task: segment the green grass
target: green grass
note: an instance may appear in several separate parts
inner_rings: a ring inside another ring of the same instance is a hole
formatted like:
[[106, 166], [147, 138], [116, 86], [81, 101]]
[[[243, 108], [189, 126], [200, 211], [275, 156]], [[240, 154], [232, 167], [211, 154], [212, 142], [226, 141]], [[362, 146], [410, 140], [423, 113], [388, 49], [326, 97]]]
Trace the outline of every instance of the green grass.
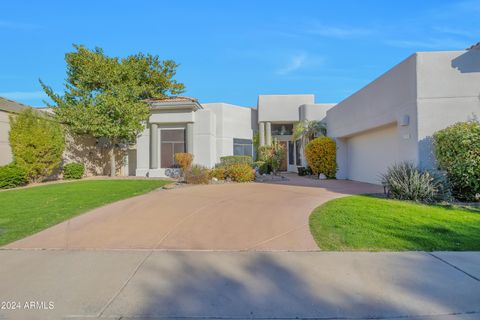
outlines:
[[394, 200], [376, 198], [368, 196], [350, 196], [331, 201], [315, 209], [310, 217], [310, 229], [319, 247], [324, 250], [353, 251], [359, 250], [374, 251], [391, 251], [422, 250], [426, 251], [447, 250], [459, 251], [480, 250], [480, 208], [466, 208], [426, 205]]
[[37, 232], [94, 208], [123, 199], [145, 193], [165, 185], [169, 181], [155, 180], [89, 180], [83, 181], [53, 184], [29, 188], [0, 192], [0, 246]]

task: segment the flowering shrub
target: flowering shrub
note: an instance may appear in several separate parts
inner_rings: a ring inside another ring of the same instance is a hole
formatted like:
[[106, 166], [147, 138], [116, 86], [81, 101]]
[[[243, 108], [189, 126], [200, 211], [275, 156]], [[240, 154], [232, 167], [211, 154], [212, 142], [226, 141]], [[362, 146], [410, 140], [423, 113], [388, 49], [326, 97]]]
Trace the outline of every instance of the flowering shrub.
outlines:
[[237, 163], [239, 164], [234, 164], [227, 167], [226, 174], [226, 176], [232, 179], [232, 181], [239, 182], [249, 182], [254, 180], [255, 176], [254, 170], [250, 165], [243, 163]]
[[312, 171], [314, 175], [324, 174], [328, 178], [335, 178], [336, 173], [337, 169], [336, 158], [336, 142], [331, 138], [324, 136], [313, 139], [308, 143], [305, 149], [305, 154], [308, 164]]
[[175, 156], [175, 160], [180, 167], [183, 171], [184, 172], [189, 171], [187, 170], [191, 167], [193, 160], [193, 155], [190, 153], [176, 153]]
[[210, 178], [215, 178], [219, 180], [225, 180], [226, 176], [227, 169], [224, 167], [218, 167], [211, 170], [210, 171]]

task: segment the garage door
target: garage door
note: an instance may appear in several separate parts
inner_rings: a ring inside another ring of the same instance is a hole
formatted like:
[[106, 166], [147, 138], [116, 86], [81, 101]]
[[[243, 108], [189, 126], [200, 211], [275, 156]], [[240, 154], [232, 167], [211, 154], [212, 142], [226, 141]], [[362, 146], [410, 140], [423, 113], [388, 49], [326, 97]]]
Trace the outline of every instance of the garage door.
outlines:
[[359, 181], [380, 184], [380, 180], [379, 175], [385, 172], [388, 166], [399, 161], [398, 144], [398, 130], [396, 125], [387, 126], [350, 137], [347, 141], [348, 175], [349, 179]]

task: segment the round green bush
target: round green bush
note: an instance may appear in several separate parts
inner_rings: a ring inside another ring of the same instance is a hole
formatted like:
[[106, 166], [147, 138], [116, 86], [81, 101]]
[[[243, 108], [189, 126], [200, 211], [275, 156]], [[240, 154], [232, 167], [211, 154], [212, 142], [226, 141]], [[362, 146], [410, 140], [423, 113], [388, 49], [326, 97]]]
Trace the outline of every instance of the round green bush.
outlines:
[[458, 123], [436, 132], [433, 136], [434, 140], [435, 152], [439, 168], [445, 171], [452, 188], [452, 193], [455, 198], [466, 201], [480, 201], [480, 122], [475, 121]]
[[27, 171], [23, 168], [15, 164], [11, 164], [0, 167], [0, 189], [4, 189], [13, 188], [27, 184], [28, 180], [28, 176]]
[[85, 169], [83, 164], [73, 162], [75, 163], [70, 163], [66, 164], [63, 168], [63, 175], [64, 179], [80, 179], [83, 177]]

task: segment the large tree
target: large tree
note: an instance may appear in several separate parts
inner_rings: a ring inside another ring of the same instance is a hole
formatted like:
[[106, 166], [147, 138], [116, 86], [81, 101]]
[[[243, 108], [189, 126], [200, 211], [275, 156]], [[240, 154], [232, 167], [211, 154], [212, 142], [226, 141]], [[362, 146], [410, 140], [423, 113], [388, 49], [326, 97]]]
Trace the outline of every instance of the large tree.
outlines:
[[184, 92], [184, 85], [173, 79], [178, 66], [173, 60], [160, 60], [158, 56], [140, 53], [123, 58], [106, 56], [101, 48], [89, 49], [81, 45], [74, 45], [74, 51], [66, 54], [67, 76], [63, 94], [57, 94], [40, 80], [41, 85], [48, 96], [53, 100], [54, 104], [47, 104], [52, 107], [57, 118], [68, 126], [71, 131], [76, 134], [87, 134], [99, 138], [106, 138], [109, 142], [110, 166], [110, 175], [115, 176], [115, 149], [118, 144], [134, 142], [137, 136], [143, 129], [143, 123], [148, 119], [149, 113], [148, 104], [143, 100], [151, 98], [159, 98]]

